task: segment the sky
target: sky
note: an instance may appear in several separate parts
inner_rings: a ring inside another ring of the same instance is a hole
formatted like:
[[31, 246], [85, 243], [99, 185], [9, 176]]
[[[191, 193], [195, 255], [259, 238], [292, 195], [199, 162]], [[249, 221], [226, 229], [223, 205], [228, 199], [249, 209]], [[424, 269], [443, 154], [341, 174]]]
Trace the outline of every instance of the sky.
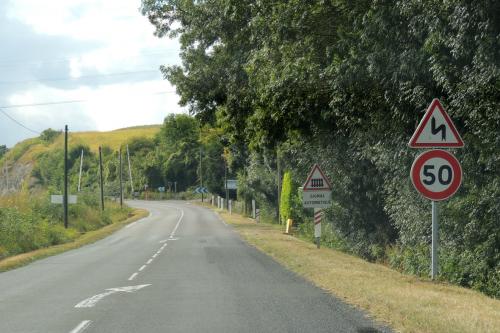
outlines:
[[187, 111], [178, 105], [179, 98], [172, 86], [162, 76], [159, 70], [160, 65], [180, 64], [178, 40], [154, 37], [154, 28], [140, 12], [140, 0], [0, 0], [0, 145], [12, 146], [23, 139], [38, 136], [38, 132], [48, 128], [60, 130], [67, 124], [71, 132], [93, 130], [105, 131], [131, 126], [162, 123], [167, 114]]

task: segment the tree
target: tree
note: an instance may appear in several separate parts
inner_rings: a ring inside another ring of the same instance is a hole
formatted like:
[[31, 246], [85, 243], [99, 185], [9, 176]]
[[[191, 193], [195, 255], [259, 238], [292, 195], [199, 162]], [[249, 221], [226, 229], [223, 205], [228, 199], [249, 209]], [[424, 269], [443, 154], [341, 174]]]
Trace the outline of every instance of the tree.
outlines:
[[8, 151], [8, 147], [7, 149], [6, 145], [0, 145], [0, 160]]
[[280, 215], [282, 223], [286, 222], [291, 216], [291, 211], [292, 205], [291, 201], [292, 193], [292, 180], [290, 171], [286, 171], [284, 174], [282, 184], [280, 202]]

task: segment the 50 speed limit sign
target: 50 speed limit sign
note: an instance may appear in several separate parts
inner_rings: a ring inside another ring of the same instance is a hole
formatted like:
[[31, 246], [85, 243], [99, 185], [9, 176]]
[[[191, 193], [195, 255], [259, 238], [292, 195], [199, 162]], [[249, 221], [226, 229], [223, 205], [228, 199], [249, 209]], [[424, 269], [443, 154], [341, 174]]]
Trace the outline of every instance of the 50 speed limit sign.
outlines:
[[449, 152], [442, 150], [431, 150], [423, 153], [417, 157], [412, 166], [411, 171], [411, 179], [414, 186], [424, 197], [434, 201], [439, 201], [444, 200], [450, 197], [457, 191], [461, 184], [462, 178], [462, 170], [459, 161]]

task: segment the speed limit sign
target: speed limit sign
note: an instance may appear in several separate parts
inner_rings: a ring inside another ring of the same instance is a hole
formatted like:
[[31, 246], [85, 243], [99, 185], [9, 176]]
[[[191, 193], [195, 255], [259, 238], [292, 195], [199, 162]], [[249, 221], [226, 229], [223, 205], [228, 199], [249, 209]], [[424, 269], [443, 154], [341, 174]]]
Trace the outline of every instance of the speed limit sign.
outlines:
[[459, 161], [449, 152], [442, 150], [431, 150], [423, 153], [417, 157], [412, 166], [411, 171], [411, 179], [414, 186], [423, 196], [431, 200], [436, 201], [444, 200], [450, 197], [457, 191], [461, 184], [462, 178], [462, 170]]

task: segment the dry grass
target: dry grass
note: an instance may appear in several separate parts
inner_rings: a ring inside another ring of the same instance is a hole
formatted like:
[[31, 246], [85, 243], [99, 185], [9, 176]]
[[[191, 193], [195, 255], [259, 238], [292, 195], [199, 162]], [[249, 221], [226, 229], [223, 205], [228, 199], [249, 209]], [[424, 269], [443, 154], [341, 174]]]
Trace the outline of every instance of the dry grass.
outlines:
[[36, 260], [51, 256], [95, 242], [106, 237], [119, 229], [125, 225], [138, 220], [148, 215], [147, 211], [140, 209], [136, 209], [132, 212], [132, 216], [125, 220], [119, 221], [104, 227], [100, 229], [83, 234], [75, 240], [71, 242], [37, 250], [10, 257], [0, 261], [0, 272], [20, 267], [28, 264]]
[[248, 243], [271, 256], [286, 267], [347, 302], [365, 310], [378, 321], [387, 323], [396, 330], [403, 332], [469, 332], [473, 333], [484, 332], [500, 332], [500, 300], [494, 300], [478, 292], [455, 286], [423, 280], [402, 274], [382, 265], [369, 263], [356, 257], [326, 248], [316, 249], [314, 244], [284, 234], [279, 226], [255, 223], [249, 219], [236, 214], [230, 215], [224, 212], [219, 212], [225, 221], [231, 224]]
[[[93, 152], [97, 152], [99, 145], [104, 146], [108, 146], [115, 150], [117, 150], [120, 146], [125, 144], [129, 140], [136, 137], [145, 138], [152, 138], [160, 131], [160, 125], [154, 125], [152, 126], [135, 127], [106, 132], [76, 132], [70, 134], [70, 142], [73, 144], [77, 144], [81, 143], [89, 146]], [[61, 140], [60, 144], [62, 144], [62, 137], [59, 137], [54, 144], [58, 144], [57, 141]]]

